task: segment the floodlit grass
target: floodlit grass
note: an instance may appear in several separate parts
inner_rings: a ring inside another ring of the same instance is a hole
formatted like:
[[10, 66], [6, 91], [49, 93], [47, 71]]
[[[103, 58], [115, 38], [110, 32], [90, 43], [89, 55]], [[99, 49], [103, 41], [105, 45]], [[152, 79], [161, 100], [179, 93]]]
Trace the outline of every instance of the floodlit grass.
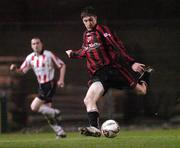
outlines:
[[56, 140], [54, 134], [52, 133], [24, 134], [20, 133], [6, 134], [0, 134], [0, 148], [180, 148], [180, 129], [174, 129], [162, 130], [158, 129], [160, 130], [133, 130], [129, 131], [121, 130], [121, 132], [117, 137], [113, 138], [108, 138], [102, 137], [98, 138], [92, 137], [86, 137], [82, 136], [78, 133], [68, 133], [68, 137], [64, 139], [62, 139]]

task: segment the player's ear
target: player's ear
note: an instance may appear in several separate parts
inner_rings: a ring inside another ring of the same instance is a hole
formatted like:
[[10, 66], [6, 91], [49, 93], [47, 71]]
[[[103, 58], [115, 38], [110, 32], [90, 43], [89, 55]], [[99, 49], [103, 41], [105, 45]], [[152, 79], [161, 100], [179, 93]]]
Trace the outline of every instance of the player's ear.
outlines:
[[97, 16], [94, 16], [94, 18], [97, 24]]
[[94, 17], [96, 20], [97, 22], [97, 16], [94, 16]]

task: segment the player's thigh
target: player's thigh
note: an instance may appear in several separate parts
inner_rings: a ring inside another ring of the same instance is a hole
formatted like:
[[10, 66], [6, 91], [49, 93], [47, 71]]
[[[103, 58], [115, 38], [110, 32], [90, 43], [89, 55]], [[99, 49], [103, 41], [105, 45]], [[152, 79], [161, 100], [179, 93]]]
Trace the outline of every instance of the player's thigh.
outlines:
[[101, 82], [99, 81], [92, 83], [87, 92], [85, 99], [91, 99], [92, 101], [96, 101], [102, 96], [104, 92], [104, 88]]
[[47, 105], [48, 107], [52, 107], [52, 102], [49, 102], [44, 105]]
[[31, 109], [34, 111], [38, 111], [39, 107], [46, 102], [42, 100], [37, 97], [32, 101], [31, 105]]

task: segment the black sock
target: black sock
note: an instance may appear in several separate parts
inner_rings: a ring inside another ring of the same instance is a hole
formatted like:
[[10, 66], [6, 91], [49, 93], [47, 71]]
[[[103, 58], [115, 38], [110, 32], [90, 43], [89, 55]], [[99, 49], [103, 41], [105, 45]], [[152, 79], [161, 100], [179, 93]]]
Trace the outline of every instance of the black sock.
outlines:
[[146, 72], [144, 74], [139, 81], [145, 81], [147, 84], [148, 86], [150, 82], [150, 73]]
[[88, 118], [90, 126], [95, 126], [93, 127], [99, 128], [99, 113], [95, 111], [91, 112], [88, 112]]

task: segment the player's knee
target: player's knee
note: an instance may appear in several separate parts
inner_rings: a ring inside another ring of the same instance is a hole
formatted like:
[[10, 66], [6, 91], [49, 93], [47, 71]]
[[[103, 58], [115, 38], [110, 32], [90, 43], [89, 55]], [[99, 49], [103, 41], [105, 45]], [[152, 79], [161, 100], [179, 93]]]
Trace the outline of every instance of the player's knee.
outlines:
[[136, 92], [138, 95], [146, 95], [147, 93], [147, 88], [145, 87], [141, 87], [137, 89]]
[[147, 93], [146, 89], [140, 89], [142, 90], [138, 90], [137, 93], [139, 95], [146, 95]]
[[32, 108], [30, 109], [34, 112], [37, 112], [38, 110], [38, 108], [32, 103], [30, 107]]
[[136, 85], [135, 92], [139, 95], [146, 95], [147, 93], [147, 89], [146, 85], [138, 85], [137, 87]]
[[91, 105], [93, 100], [92, 99], [92, 98], [89, 97], [85, 97], [84, 102], [84, 103], [87, 107], [90, 103]]

